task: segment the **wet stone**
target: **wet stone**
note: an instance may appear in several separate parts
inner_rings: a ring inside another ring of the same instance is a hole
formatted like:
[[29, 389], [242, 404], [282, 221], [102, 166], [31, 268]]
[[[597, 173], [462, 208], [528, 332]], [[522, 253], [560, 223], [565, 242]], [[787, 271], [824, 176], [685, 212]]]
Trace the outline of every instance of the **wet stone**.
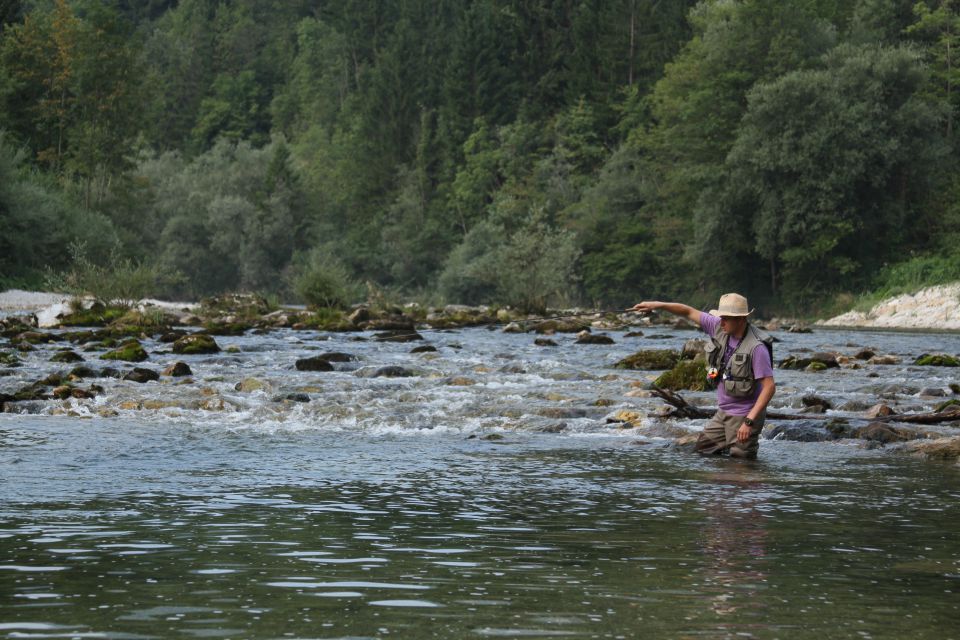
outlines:
[[387, 377], [391, 378], [398, 377], [411, 377], [415, 375], [412, 371], [400, 366], [386, 366], [378, 369], [374, 372], [372, 377]]
[[330, 361], [321, 356], [316, 356], [308, 358], [298, 359], [295, 364], [296, 369], [300, 371], [317, 371], [326, 372], [333, 371], [334, 368]]
[[544, 347], [555, 347], [559, 345], [555, 341], [548, 338], [536, 338], [534, 341], [534, 345]]
[[123, 376], [123, 380], [139, 383], [144, 383], [159, 380], [159, 375], [155, 370], [137, 367]]
[[193, 375], [191, 368], [186, 363], [178, 361], [170, 365], [163, 370], [162, 375], [173, 377], [180, 377]]
[[80, 362], [84, 360], [83, 357], [71, 350], [67, 350], [56, 353], [50, 360], [51, 362], [66, 363]]
[[428, 345], [423, 345], [414, 348], [409, 352], [412, 354], [437, 352], [436, 346]]

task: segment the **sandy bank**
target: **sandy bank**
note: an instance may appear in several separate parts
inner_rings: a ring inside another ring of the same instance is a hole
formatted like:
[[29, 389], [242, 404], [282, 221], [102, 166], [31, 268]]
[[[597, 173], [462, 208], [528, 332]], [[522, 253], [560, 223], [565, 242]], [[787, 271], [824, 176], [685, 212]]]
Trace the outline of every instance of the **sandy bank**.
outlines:
[[923, 289], [913, 294], [906, 294], [887, 299], [879, 303], [867, 312], [853, 311], [825, 320], [820, 320], [816, 324], [826, 326], [866, 327], [908, 329], [937, 329], [960, 330], [960, 282], [947, 285], [941, 285]]

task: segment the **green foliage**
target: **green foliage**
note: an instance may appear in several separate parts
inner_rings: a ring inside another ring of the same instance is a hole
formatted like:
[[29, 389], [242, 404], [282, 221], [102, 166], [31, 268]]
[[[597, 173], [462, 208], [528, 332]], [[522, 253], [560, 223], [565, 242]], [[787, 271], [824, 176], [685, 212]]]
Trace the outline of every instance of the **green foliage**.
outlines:
[[293, 292], [310, 307], [321, 309], [343, 309], [357, 297], [357, 286], [353, 281], [348, 270], [333, 256], [320, 247], [295, 258], [291, 281]]
[[700, 358], [695, 360], [681, 360], [671, 369], [660, 375], [653, 383], [656, 387], [677, 391], [682, 390], [704, 391], [708, 389], [707, 382], [707, 374], [704, 360]]
[[74, 243], [70, 248], [72, 263], [66, 271], [60, 272], [48, 271], [47, 287], [52, 290], [69, 292], [77, 297], [91, 296], [105, 304], [125, 308], [131, 307], [142, 299], [159, 290], [165, 277], [156, 266], [136, 262], [121, 255], [117, 247], [113, 248], [105, 265], [95, 262], [89, 257], [86, 246], [81, 243]]

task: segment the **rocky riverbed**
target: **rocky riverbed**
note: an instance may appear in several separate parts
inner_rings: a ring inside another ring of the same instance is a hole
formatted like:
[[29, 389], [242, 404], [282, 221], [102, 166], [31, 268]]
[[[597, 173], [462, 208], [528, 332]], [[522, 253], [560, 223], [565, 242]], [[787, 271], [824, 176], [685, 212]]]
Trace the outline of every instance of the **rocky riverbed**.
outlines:
[[896, 296], [882, 301], [866, 312], [854, 310], [829, 319], [821, 320], [817, 324], [823, 326], [867, 327], [876, 328], [911, 329], [960, 330], [960, 282], [947, 285], [936, 286], [923, 289], [915, 293]]
[[[39, 327], [36, 313], [7, 314], [0, 322], [0, 406], [7, 413], [72, 416], [78, 419], [108, 419], [144, 413], [241, 427], [247, 425], [407, 433], [439, 431], [498, 440], [518, 431], [577, 435], [614, 434], [641, 446], [688, 448], [704, 420], [685, 416], [652, 394], [654, 385], [678, 389], [692, 406], [709, 407], [715, 400], [697, 372], [698, 335], [685, 321], [573, 310], [544, 318], [484, 307], [359, 307], [348, 313], [314, 313], [299, 309], [271, 309], [257, 297], [232, 296], [199, 306], [151, 305], [130, 312], [95, 307], [62, 311], [55, 327]], [[778, 391], [764, 436], [771, 441], [813, 442], [875, 448], [954, 460], [959, 452], [960, 335], [870, 333], [825, 329], [800, 334], [785, 327], [775, 331]]]

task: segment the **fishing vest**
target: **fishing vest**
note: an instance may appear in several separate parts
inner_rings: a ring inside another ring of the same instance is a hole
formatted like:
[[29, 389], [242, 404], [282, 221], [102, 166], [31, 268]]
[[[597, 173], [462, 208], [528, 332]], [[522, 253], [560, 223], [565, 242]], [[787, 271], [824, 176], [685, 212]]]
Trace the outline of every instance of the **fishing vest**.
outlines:
[[753, 395], [757, 385], [752, 368], [752, 353], [757, 346], [762, 344], [769, 350], [772, 364], [773, 359], [772, 350], [773, 338], [765, 333], [748, 324], [744, 337], [723, 366], [722, 358], [726, 351], [730, 336], [720, 330], [719, 325], [705, 348], [708, 367], [719, 371], [719, 377], [722, 381], [726, 393], [734, 397], [749, 397]]

